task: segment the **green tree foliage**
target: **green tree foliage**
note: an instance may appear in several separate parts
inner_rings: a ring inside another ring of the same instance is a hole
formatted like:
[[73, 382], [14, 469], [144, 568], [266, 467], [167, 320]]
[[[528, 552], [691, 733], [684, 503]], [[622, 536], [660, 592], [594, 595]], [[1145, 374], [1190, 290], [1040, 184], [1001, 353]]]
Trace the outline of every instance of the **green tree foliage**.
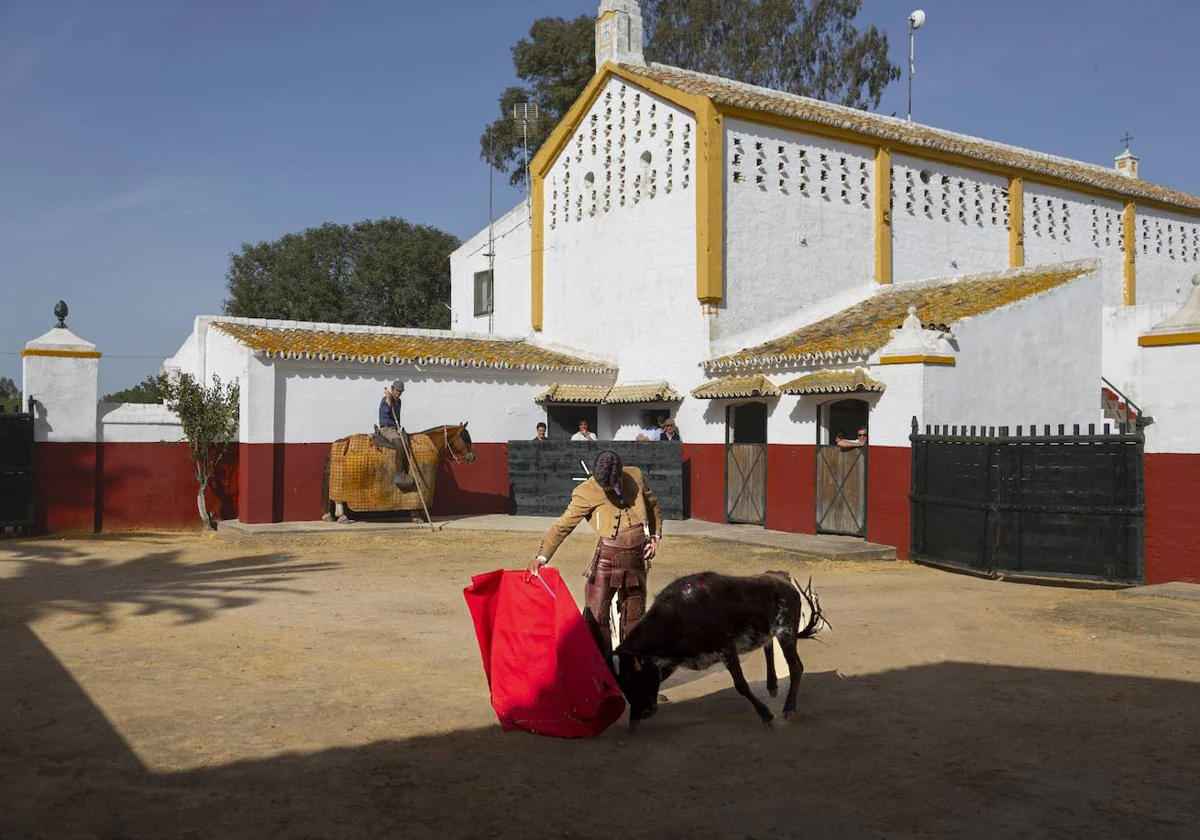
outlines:
[[448, 256], [461, 242], [454, 236], [431, 226], [412, 224], [398, 217], [347, 225], [330, 223], [269, 242], [243, 245], [241, 252], [230, 255], [224, 313], [236, 316], [403, 327], [447, 328], [449, 324], [450, 278]]
[[[642, 0], [646, 59], [761, 86], [860, 108], [876, 108], [887, 85], [900, 77], [900, 68], [888, 59], [888, 37], [873, 26], [860, 29], [854, 25], [862, 0]], [[500, 96], [501, 118], [489, 125], [481, 138], [481, 157], [497, 169], [508, 172], [514, 186], [524, 182], [523, 148], [510, 115], [514, 102], [537, 102], [544, 116], [530, 143], [531, 156], [586, 86], [594, 72], [594, 21], [586, 15], [569, 22], [559, 17], [535, 20], [529, 38], [520, 40], [512, 49], [514, 69], [525, 85], [507, 88]]]
[[158, 378], [154, 376], [148, 376], [145, 380], [132, 387], [108, 394], [102, 397], [101, 402], [124, 403], [155, 404], [162, 402], [158, 387]]
[[521, 134], [512, 117], [513, 104], [529, 102], [539, 104], [541, 117], [529, 140], [529, 156], [533, 155], [584, 88], [594, 73], [594, 20], [586, 15], [569, 20], [556, 16], [534, 20], [528, 39], [522, 38], [511, 50], [516, 75], [526, 84], [507, 88], [501, 94], [499, 102], [501, 116], [487, 127], [481, 138], [481, 157], [498, 170], [510, 172], [510, 181], [515, 187], [525, 180], [524, 147]]
[[176, 377], [162, 374], [155, 378], [153, 387], [165, 405], [178, 415], [188, 444], [198, 486], [197, 505], [202, 522], [208, 527], [216, 528], [215, 519], [208, 513], [205, 496], [217, 466], [228, 446], [238, 436], [240, 387], [237, 382], [225, 384], [214, 374], [211, 386], [205, 386], [189, 374], [184, 373]]
[[0, 409], [7, 411], [23, 411], [21, 391], [10, 377], [0, 377]]

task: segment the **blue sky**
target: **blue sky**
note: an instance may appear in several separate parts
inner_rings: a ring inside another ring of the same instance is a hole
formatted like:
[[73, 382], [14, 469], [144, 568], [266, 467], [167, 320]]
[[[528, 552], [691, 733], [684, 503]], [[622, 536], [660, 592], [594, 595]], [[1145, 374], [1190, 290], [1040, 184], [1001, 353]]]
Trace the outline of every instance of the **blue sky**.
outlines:
[[[395, 214], [467, 237], [487, 222], [487, 171], [478, 157], [478, 134], [497, 112], [496, 96], [513, 78], [510, 47], [538, 16], [594, 14], [598, 0], [449, 0], [443, 3], [289, 0], [94, 0], [0, 0], [0, 375], [20, 380], [20, 347], [53, 325], [52, 306], [61, 297], [71, 305], [70, 327], [101, 347], [101, 393], [132, 385], [157, 368], [185, 339], [195, 315], [220, 312], [228, 254], [239, 246], [328, 221], [349, 222]], [[1128, 130], [1146, 179], [1200, 195], [1200, 166], [1197, 162], [1200, 5], [1189, 0], [1061, 0], [985, 2], [927, 0], [927, 25], [918, 32], [915, 118], [920, 122], [1096, 163], [1110, 164]], [[887, 29], [897, 63], [907, 62], [907, 14], [916, 3], [864, 0], [861, 19]], [[879, 111], [904, 115], [907, 91], [904, 79], [890, 87]], [[519, 199], [498, 177], [498, 212]]]

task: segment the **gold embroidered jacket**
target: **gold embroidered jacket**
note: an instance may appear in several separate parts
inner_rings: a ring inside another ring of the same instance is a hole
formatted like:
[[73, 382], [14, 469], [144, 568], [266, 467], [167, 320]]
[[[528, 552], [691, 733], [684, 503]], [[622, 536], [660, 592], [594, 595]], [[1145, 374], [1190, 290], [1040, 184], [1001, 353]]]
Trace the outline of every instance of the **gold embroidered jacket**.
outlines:
[[649, 536], [662, 536], [662, 515], [657, 498], [645, 482], [640, 469], [633, 467], [623, 467], [620, 500], [609, 494], [591, 477], [575, 488], [566, 511], [551, 527], [543, 539], [538, 554], [550, 559], [563, 540], [586, 518], [599, 537], [612, 539], [620, 531], [633, 526], [645, 526]]

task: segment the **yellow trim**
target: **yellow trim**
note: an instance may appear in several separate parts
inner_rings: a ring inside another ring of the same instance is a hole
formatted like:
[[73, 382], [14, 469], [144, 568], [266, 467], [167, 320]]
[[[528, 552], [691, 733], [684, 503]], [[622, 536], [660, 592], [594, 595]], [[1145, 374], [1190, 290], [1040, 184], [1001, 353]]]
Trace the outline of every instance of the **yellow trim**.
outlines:
[[1200, 344], [1200, 332], [1183, 332], [1171, 334], [1149, 334], [1140, 336], [1137, 343], [1143, 347], [1166, 346], [1174, 346]]
[[1023, 179], [1019, 177], [1011, 177], [1009, 181], [1009, 268], [1015, 268], [1025, 266], [1024, 227]]
[[[1027, 182], [1065, 189], [1087, 195], [1125, 202], [1131, 200], [1127, 193], [1035, 171], [1012, 165], [1006, 165], [959, 153], [923, 146], [888, 137], [886, 141], [893, 155], [897, 153], [1013, 178], [1020, 178]], [[870, 147], [878, 146], [882, 138], [870, 133], [828, 125], [800, 117], [776, 114], [745, 107], [715, 103], [722, 116], [800, 132]], [[1200, 210], [1157, 199], [1137, 197], [1138, 203], [1182, 215], [1200, 217]]]
[[1136, 251], [1137, 247], [1136, 236], [1136, 204], [1131, 201], [1125, 204], [1122, 218], [1123, 224], [1123, 243], [1124, 247], [1123, 264], [1123, 303], [1127, 306], [1132, 306], [1136, 304]]
[[892, 284], [892, 229], [891, 186], [892, 170], [890, 149], [881, 146], [876, 149], [874, 186], [875, 194], [874, 219], [875, 241], [875, 281], [880, 284]]
[[879, 357], [879, 365], [919, 364], [948, 366], [956, 366], [956, 359], [952, 356], [924, 355], [895, 355]]
[[544, 200], [543, 177], [539, 175], [531, 175], [531, 328], [535, 331], [541, 331], [543, 327], [544, 230]]
[[47, 357], [82, 358], [97, 359], [101, 357], [101, 353], [96, 351], [57, 350], [51, 349], [24, 349], [21, 353], [22, 357], [36, 356]]
[[697, 135], [696, 164], [696, 296], [704, 308], [713, 310], [720, 302], [723, 295], [724, 197], [724, 152], [723, 122], [719, 112], [710, 101], [704, 100], [695, 111]]

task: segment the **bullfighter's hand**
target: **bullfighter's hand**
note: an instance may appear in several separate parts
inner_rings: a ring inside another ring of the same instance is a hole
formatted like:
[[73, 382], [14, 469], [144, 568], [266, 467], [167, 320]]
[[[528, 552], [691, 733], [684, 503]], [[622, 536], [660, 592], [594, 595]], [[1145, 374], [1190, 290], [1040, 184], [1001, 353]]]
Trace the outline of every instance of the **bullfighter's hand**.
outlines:
[[643, 554], [647, 571], [649, 571], [651, 565], [650, 561], [656, 556], [658, 544], [658, 540], [653, 538], [644, 543]]
[[542, 567], [548, 564], [549, 560], [541, 555], [533, 559], [527, 566], [526, 571], [529, 576], [538, 576]]

